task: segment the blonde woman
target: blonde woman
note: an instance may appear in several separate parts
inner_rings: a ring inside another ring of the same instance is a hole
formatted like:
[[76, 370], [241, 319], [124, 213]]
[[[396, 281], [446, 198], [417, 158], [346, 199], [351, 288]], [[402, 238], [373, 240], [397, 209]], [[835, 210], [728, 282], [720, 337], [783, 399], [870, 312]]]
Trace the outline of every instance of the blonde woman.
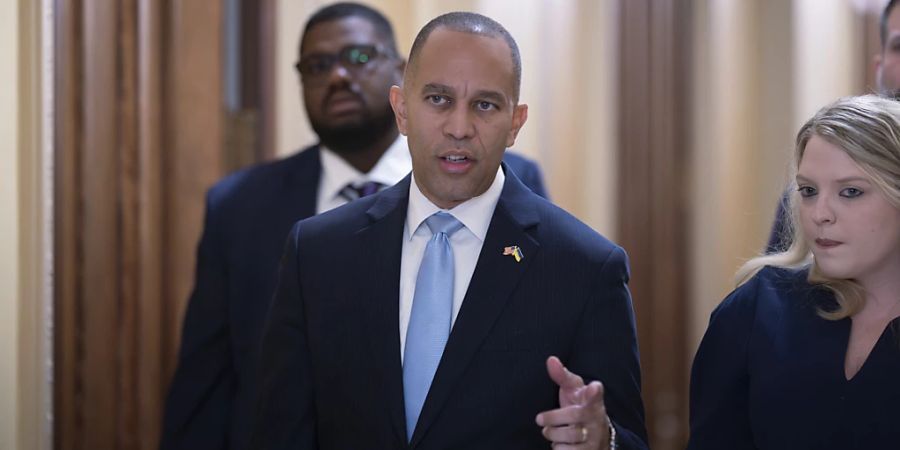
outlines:
[[900, 102], [873, 96], [844, 98], [820, 110], [798, 133], [794, 155], [795, 184], [791, 197], [793, 245], [784, 252], [752, 259], [738, 273], [739, 285], [714, 312], [694, 362], [691, 379], [691, 436], [688, 449], [900, 449], [900, 222]]

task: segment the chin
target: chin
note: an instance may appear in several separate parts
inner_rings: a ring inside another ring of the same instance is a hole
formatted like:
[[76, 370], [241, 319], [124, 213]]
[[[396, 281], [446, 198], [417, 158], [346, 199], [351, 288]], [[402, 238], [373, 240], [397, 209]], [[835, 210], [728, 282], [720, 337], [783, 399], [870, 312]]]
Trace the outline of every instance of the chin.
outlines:
[[824, 261], [817, 259], [816, 262], [819, 272], [826, 277], [834, 279], [855, 279], [857, 274], [848, 264], [835, 261], [830, 261], [826, 260]]

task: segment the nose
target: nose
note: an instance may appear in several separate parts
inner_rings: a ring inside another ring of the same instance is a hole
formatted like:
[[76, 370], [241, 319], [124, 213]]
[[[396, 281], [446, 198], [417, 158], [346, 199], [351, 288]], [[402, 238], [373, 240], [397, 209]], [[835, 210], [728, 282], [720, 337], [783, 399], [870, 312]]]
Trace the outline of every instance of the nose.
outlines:
[[444, 126], [444, 135], [454, 140], [464, 140], [472, 138], [475, 133], [475, 129], [472, 116], [468, 108], [463, 105], [457, 105], [450, 113], [448, 118]]
[[831, 204], [831, 200], [824, 195], [818, 195], [813, 206], [812, 217], [816, 224], [820, 226], [834, 223], [836, 218], [834, 210]]
[[340, 62], [336, 62], [331, 68], [328, 72], [328, 80], [330, 85], [337, 86], [348, 84], [350, 79], [350, 74], [346, 67], [343, 66]]

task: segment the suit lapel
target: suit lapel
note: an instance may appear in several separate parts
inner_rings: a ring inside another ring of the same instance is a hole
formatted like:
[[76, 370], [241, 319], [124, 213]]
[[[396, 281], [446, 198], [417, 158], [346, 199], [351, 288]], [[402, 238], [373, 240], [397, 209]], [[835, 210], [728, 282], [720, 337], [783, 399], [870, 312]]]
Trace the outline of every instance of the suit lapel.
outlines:
[[356, 272], [361, 275], [358, 281], [367, 300], [364, 311], [366, 315], [365, 322], [367, 328], [365, 337], [369, 344], [374, 385], [382, 388], [384, 404], [390, 417], [397, 442], [406, 442], [399, 332], [399, 286], [403, 231], [407, 209], [409, 186], [409, 176], [399, 183], [381, 193], [367, 213], [371, 223], [356, 234], [356, 245], [359, 250], [361, 266]]
[[[535, 213], [529, 196], [534, 196], [504, 165], [507, 180], [491, 221], [476, 267], [432, 383], [411, 443], [415, 447], [438, 416], [448, 398], [453, 392], [468, 366], [504, 308], [518, 283], [539, 251], [539, 243], [526, 231], [540, 221]], [[518, 246], [525, 256], [519, 263], [510, 255], [504, 255], [504, 247]]]

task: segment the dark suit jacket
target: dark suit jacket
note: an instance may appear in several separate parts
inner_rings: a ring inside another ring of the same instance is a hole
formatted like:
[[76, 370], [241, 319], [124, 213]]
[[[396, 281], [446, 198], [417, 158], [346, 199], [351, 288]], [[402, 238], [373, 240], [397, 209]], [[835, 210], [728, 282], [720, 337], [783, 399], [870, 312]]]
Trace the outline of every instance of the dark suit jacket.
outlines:
[[769, 254], [781, 252], [787, 250], [792, 243], [789, 200], [790, 191], [785, 191], [779, 200], [765, 253]]
[[[528, 191], [509, 171], [472, 278], [409, 446], [406, 441], [399, 335], [399, 286], [402, 239], [408, 200], [409, 178], [381, 193], [296, 224], [289, 236], [261, 353], [261, 398], [250, 446], [255, 449], [548, 449], [535, 420], [536, 413], [558, 407], [558, 389], [546, 373], [545, 360], [555, 354], [574, 372], [589, 380], [601, 380], [605, 386], [607, 410], [618, 431], [621, 448], [647, 448], [634, 320], [627, 284], [628, 272], [625, 252], [556, 206]], [[504, 247], [518, 244], [525, 256], [521, 262], [503, 254]], [[357, 282], [347, 284], [347, 273]]]
[[[295, 222], [315, 214], [321, 166], [318, 147], [314, 146], [288, 158], [240, 171], [221, 180], [208, 192], [204, 229], [197, 253], [196, 280], [184, 320], [179, 361], [166, 402], [161, 449], [245, 449], [250, 427], [251, 402], [254, 397], [256, 363], [263, 322], [276, 284], [278, 263], [288, 231]], [[517, 174], [522, 175], [531, 189], [544, 196], [540, 171], [534, 163], [520, 156], [507, 152], [505, 159]]]

